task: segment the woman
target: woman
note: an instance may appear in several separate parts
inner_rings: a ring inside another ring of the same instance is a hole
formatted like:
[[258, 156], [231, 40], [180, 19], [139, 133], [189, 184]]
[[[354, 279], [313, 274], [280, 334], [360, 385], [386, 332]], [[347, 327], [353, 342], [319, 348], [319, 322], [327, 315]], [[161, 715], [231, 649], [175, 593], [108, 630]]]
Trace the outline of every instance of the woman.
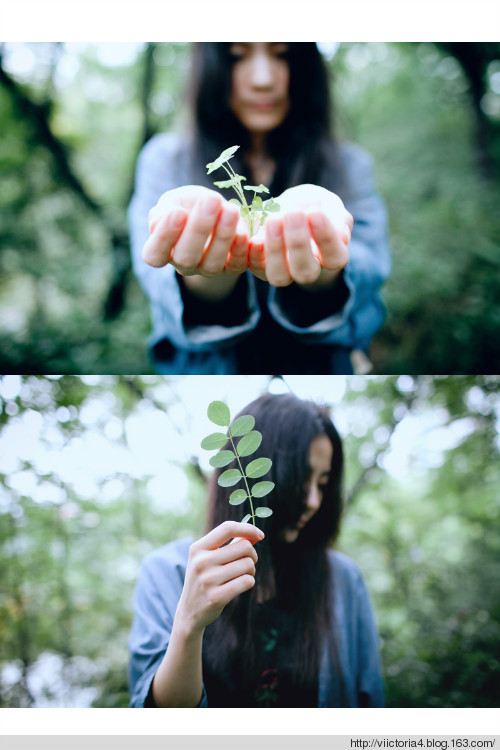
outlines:
[[222, 489], [215, 480], [211, 485], [207, 534], [191, 545], [189, 540], [169, 543], [144, 559], [135, 597], [135, 618], [130, 640], [131, 706], [194, 707], [270, 707], [383, 706], [377, 638], [370, 602], [359, 571], [351, 560], [327, 548], [337, 536], [342, 508], [341, 493], [343, 457], [341, 439], [324, 409], [291, 395], [265, 395], [255, 401], [241, 413], [252, 414], [263, 437], [260, 448], [246, 462], [263, 455], [273, 460], [269, 476], [276, 488], [266, 499], [273, 512], [269, 518], [259, 519], [262, 529], [238, 522], [242, 515], [241, 507], [228, 504], [230, 489]]
[[[135, 192], [129, 211], [134, 268], [150, 300], [154, 329], [150, 350], [157, 370], [164, 373], [352, 373], [351, 351], [365, 350], [384, 317], [378, 291], [390, 268], [385, 209], [375, 189], [369, 156], [354, 146], [336, 144], [330, 135], [329, 87], [325, 65], [315, 43], [203, 43], [195, 46], [192, 93], [193, 126], [191, 136], [157, 135], [146, 144], [138, 163]], [[265, 183], [282, 210], [269, 216], [260, 232], [252, 239], [227, 190], [217, 191], [210, 180], [225, 178], [223, 172], [207, 177], [205, 164], [215, 161], [221, 151], [235, 144], [241, 146], [230, 163], [253, 184]]]

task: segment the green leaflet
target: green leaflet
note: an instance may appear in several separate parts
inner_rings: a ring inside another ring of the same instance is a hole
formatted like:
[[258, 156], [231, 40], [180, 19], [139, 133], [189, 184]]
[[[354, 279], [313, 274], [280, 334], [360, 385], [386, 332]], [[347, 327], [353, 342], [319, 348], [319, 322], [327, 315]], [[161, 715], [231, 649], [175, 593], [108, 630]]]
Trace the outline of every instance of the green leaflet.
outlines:
[[244, 189], [253, 191], [257, 193], [269, 193], [269, 189], [262, 184], [258, 185], [260, 186], [254, 186], [250, 185], [244, 186]]
[[233, 437], [243, 436], [252, 430], [255, 424], [255, 420], [253, 416], [249, 415], [245, 415], [236, 419], [235, 419], [231, 425], [230, 430]]
[[245, 473], [247, 477], [252, 478], [257, 478], [262, 476], [266, 474], [270, 469], [272, 465], [271, 459], [262, 457], [254, 460], [247, 465]]
[[201, 447], [205, 450], [217, 450], [223, 447], [228, 441], [228, 436], [222, 433], [213, 433], [202, 440]]
[[237, 447], [237, 451], [238, 455], [242, 457], [250, 455], [255, 452], [260, 445], [262, 438], [261, 433], [253, 429], [252, 431], [243, 436], [238, 443]]
[[263, 497], [271, 492], [274, 488], [275, 484], [269, 481], [263, 481], [255, 484], [252, 489], [252, 496], [259, 498]]
[[265, 507], [259, 507], [255, 509], [255, 514], [257, 517], [264, 518], [269, 517], [272, 513], [272, 509]]
[[230, 494], [229, 503], [233, 505], [238, 505], [242, 503], [246, 500], [248, 496], [244, 489], [237, 489]]
[[210, 420], [214, 423], [220, 426], [229, 426], [230, 422], [230, 411], [228, 407], [224, 402], [218, 401], [214, 401], [209, 404], [207, 411], [207, 415]]
[[209, 459], [209, 464], [215, 468], [220, 468], [228, 465], [234, 460], [235, 456], [234, 452], [229, 450], [222, 450], [216, 454], [216, 455]]
[[218, 484], [223, 487], [229, 487], [235, 485], [242, 477], [241, 472], [237, 469], [231, 469], [224, 472], [219, 476], [218, 480]]
[[207, 174], [210, 174], [214, 171], [219, 168], [234, 155], [234, 153], [238, 150], [239, 146], [232, 146], [222, 152], [217, 159], [213, 162], [206, 165], [207, 169]]

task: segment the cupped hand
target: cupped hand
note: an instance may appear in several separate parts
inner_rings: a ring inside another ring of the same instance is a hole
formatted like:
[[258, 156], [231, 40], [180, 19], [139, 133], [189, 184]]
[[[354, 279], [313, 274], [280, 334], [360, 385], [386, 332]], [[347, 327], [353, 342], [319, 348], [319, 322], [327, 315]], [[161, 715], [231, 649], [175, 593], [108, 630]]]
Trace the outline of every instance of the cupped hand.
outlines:
[[277, 287], [287, 286], [293, 282], [303, 285], [325, 286], [331, 284], [349, 261], [348, 247], [353, 226], [353, 218], [337, 195], [319, 186], [304, 184], [289, 189], [276, 199], [281, 209], [278, 216], [267, 219], [264, 225], [251, 241], [249, 253], [249, 269], [258, 277]]
[[[218, 617], [226, 605], [238, 595], [252, 588], [255, 582], [255, 565], [257, 561], [257, 554], [253, 546], [264, 537], [263, 532], [251, 524], [226, 521], [192, 544], [190, 548], [183, 591], [180, 599], [176, 616], [180, 617], [190, 632], [201, 631]], [[232, 539], [232, 544], [224, 544]]]
[[143, 247], [142, 258], [151, 266], [160, 267], [171, 263], [182, 276], [200, 275], [206, 277], [213, 277], [225, 274], [239, 275], [248, 269], [248, 233], [236, 207], [214, 191], [201, 186], [190, 185], [170, 190], [163, 194], [156, 205], [149, 213], [149, 224], [150, 236]]

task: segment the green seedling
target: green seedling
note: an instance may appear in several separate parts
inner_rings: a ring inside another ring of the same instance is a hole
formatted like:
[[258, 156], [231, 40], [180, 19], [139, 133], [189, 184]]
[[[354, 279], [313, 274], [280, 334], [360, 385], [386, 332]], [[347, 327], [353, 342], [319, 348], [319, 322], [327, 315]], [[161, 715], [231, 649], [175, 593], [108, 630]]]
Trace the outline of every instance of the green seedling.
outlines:
[[[263, 456], [249, 462], [244, 470], [240, 458], [250, 456], [258, 449], [262, 440], [262, 434], [254, 429], [255, 423], [254, 417], [250, 415], [243, 415], [237, 418], [232, 423], [229, 408], [224, 402], [214, 401], [209, 404], [207, 411], [207, 416], [214, 424], [227, 428], [227, 433], [218, 432], [210, 434], [202, 440], [201, 447], [206, 450], [215, 450], [219, 451], [208, 462], [215, 468], [224, 468], [236, 460], [237, 468], [229, 468], [218, 477], [218, 484], [222, 487], [231, 487], [243, 480], [244, 488], [234, 489], [230, 496], [229, 501], [230, 505], [240, 505], [248, 499], [250, 503], [251, 512], [243, 517], [242, 524], [251, 521], [256, 526], [256, 517], [263, 518], [270, 516], [273, 510], [265, 506], [254, 508], [253, 500], [259, 499], [270, 493], [274, 488], [274, 483], [270, 481], [258, 481], [250, 488], [249, 481], [264, 476], [270, 469], [272, 465], [272, 460]], [[226, 448], [229, 441], [231, 449]]]
[[[208, 175], [220, 168], [224, 169], [230, 180], [216, 181], [212, 184], [219, 188], [233, 188], [238, 196], [228, 201], [239, 206], [240, 214], [248, 224], [250, 232], [250, 237], [253, 237], [264, 222], [269, 213], [279, 212], [280, 206], [272, 197], [264, 201], [259, 194], [269, 194], [269, 189], [262, 184], [257, 186], [251, 185], [241, 185], [247, 178], [236, 173], [229, 162], [240, 146], [232, 146], [222, 152], [215, 161], [206, 165]], [[244, 190], [254, 192], [253, 198], [249, 206], [247, 202]]]

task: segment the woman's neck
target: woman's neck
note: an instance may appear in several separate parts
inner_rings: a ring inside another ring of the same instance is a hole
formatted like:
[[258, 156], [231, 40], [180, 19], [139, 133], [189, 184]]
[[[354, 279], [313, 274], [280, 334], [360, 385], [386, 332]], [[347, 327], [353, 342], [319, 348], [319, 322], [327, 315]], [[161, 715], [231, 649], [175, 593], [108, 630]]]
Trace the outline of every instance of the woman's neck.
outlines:
[[255, 184], [260, 184], [269, 185], [272, 181], [276, 167], [275, 161], [270, 157], [266, 148], [266, 137], [264, 133], [252, 133], [251, 146], [247, 154], [246, 159], [252, 175], [252, 179]]

